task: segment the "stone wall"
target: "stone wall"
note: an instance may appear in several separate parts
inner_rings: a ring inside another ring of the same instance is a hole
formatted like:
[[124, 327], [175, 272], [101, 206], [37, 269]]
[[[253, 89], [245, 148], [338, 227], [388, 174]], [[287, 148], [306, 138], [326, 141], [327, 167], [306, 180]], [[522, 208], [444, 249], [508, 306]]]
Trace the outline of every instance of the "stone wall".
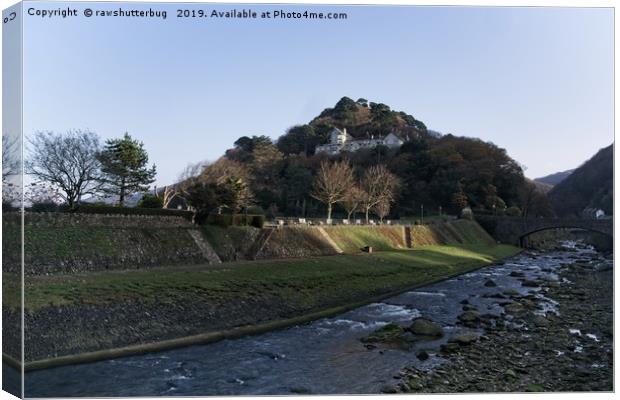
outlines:
[[[172, 265], [188, 265], [208, 262], [202, 250], [192, 234], [196, 227], [182, 217], [172, 216], [113, 215], [99, 214], [38, 213], [26, 213], [24, 217], [24, 272], [29, 275], [59, 273], [68, 273], [117, 269], [136, 269]], [[15, 273], [20, 272], [21, 229], [19, 213], [3, 214], [3, 247], [6, 253], [3, 259], [3, 271]]]

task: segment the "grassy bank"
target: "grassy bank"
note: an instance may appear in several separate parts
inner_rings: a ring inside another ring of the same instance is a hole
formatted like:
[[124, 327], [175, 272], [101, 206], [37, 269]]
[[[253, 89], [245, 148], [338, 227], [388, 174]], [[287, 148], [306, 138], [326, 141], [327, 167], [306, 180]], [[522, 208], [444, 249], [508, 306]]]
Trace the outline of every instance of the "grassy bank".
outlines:
[[326, 298], [336, 301], [343, 296], [360, 297], [370, 294], [420, 284], [484, 265], [515, 253], [519, 249], [509, 246], [460, 245], [456, 246], [429, 246], [412, 250], [392, 251], [361, 255], [347, 255], [289, 260], [276, 260], [232, 263], [222, 267], [205, 266], [179, 267], [142, 270], [114, 271], [31, 277], [26, 281], [26, 309], [32, 311], [45, 307], [75, 304], [97, 304], [135, 300], [151, 303], [184, 301], [239, 300], [265, 296], [274, 296], [291, 305], [309, 309], [319, 308]]
[[[48, 366], [132, 354], [195, 343], [202, 343], [228, 337], [279, 328], [342, 312], [354, 307], [472, 270], [517, 253], [520, 249], [510, 246], [458, 245], [454, 246], [431, 246], [410, 250], [395, 250], [369, 254], [328, 256], [302, 259], [269, 260], [211, 265], [83, 273], [29, 277], [25, 287], [26, 361], [49, 360], [39, 365]], [[19, 298], [5, 297], [5, 307], [18, 307]]]

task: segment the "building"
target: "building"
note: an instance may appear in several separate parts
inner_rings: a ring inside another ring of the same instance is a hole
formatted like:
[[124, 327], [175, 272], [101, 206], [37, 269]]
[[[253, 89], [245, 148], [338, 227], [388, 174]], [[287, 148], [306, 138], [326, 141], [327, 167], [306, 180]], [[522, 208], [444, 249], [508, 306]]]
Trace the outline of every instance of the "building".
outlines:
[[318, 153], [325, 153], [331, 155], [339, 154], [341, 152], [353, 152], [365, 148], [373, 148], [380, 145], [386, 146], [390, 148], [398, 148], [404, 144], [404, 140], [394, 133], [390, 133], [382, 138], [377, 138], [371, 137], [367, 139], [355, 139], [347, 133], [346, 128], [342, 129], [334, 128], [330, 134], [330, 138], [329, 143], [317, 146], [315, 152]]

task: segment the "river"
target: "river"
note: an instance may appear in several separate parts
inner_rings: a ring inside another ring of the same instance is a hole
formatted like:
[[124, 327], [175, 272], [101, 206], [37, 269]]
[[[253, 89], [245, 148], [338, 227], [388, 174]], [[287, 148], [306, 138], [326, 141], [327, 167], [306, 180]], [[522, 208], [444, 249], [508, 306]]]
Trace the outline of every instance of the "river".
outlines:
[[[358, 308], [335, 317], [322, 319], [306, 324], [268, 333], [150, 354], [29, 372], [25, 376], [26, 397], [65, 397], [144, 396], [334, 394], [380, 393], [382, 388], [393, 383], [398, 372], [409, 366], [424, 369], [432, 368], [446, 361], [438, 354], [439, 346], [456, 334], [464, 332], [482, 334], [481, 330], [466, 328], [457, 324], [457, 316], [462, 313], [461, 301], [466, 299], [483, 313], [500, 314], [502, 309], [489, 295], [499, 291], [515, 290], [522, 294], [533, 293], [541, 299], [540, 314], [556, 312], [556, 303], [540, 294], [538, 288], [524, 287], [518, 279], [509, 275], [514, 271], [523, 272], [528, 279], [558, 280], [554, 270], [562, 264], [574, 261], [576, 254], [593, 253], [593, 249], [586, 246], [575, 247], [573, 242], [566, 242], [567, 250], [541, 253], [528, 251], [496, 265], [492, 265], [467, 274]], [[359, 339], [389, 323], [409, 324], [417, 316], [425, 316], [442, 325], [446, 334], [442, 339], [368, 349]], [[428, 352], [431, 356], [422, 362], [415, 354], [421, 350]], [[498, 287], [484, 286], [491, 279]]]

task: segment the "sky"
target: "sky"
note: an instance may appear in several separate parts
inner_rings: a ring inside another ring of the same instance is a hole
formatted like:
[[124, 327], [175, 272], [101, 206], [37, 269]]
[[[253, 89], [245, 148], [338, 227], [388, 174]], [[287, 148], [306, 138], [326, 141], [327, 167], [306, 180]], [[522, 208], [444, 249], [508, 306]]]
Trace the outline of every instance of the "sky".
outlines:
[[[251, 19], [176, 18], [177, 8], [227, 11], [235, 7], [224, 5], [123, 3], [67, 3], [25, 2], [24, 9], [76, 8], [79, 15], [62, 19], [24, 15], [24, 132], [26, 136], [40, 130], [62, 132], [73, 129], [92, 130], [104, 139], [122, 136], [126, 131], [143, 142], [158, 170], [157, 185], [172, 184], [187, 164], [216, 159], [241, 136], [265, 134], [275, 139], [293, 125], [306, 123], [344, 96], [384, 103], [414, 116], [435, 131], [479, 138], [499, 145], [526, 168], [525, 175], [533, 178], [579, 166], [601, 148], [613, 143], [613, 10], [601, 8], [529, 8], [322, 6], [237, 6], [236, 9], [347, 12], [347, 20]], [[118, 10], [167, 10], [167, 18], [83, 17], [83, 9]]]

